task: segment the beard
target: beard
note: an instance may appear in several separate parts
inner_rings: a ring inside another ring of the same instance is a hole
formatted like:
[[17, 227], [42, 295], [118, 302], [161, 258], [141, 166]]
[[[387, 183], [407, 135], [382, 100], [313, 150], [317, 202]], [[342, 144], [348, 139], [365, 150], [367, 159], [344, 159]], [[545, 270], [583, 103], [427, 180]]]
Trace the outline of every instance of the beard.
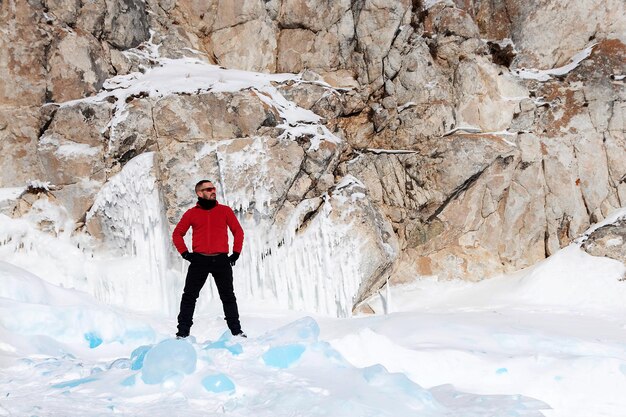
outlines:
[[217, 202], [215, 198], [210, 199], [206, 199], [198, 197], [198, 203], [200, 207], [206, 210], [209, 210], [216, 206]]

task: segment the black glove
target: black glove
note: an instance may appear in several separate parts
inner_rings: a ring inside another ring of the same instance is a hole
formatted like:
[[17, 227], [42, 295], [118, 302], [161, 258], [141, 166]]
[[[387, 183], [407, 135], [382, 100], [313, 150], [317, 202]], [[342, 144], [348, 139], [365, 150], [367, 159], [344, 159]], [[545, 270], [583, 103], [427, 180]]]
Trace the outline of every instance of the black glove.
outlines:
[[235, 266], [236, 262], [238, 259], [240, 255], [241, 254], [237, 252], [233, 252], [229, 257], [229, 261], [231, 265], [231, 266]]
[[188, 262], [192, 262], [193, 258], [193, 254], [187, 251], [184, 251], [181, 255], [183, 259], [187, 260]]

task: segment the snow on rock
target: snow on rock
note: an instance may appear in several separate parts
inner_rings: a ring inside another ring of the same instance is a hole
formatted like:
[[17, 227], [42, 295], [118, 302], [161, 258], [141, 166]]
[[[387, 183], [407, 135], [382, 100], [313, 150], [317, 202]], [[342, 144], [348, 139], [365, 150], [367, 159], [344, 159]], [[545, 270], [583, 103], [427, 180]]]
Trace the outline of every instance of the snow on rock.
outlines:
[[548, 81], [554, 77], [565, 75], [577, 68], [582, 61], [590, 56], [596, 44], [594, 43], [571, 58], [569, 63], [561, 67], [546, 70], [528, 69], [522, 68], [513, 70], [512, 73], [520, 78], [534, 80], [542, 82]]
[[455, 7], [457, 7], [456, 6], [453, 1], [449, 0], [425, 0], [422, 4], [423, 10], [427, 10], [438, 4], [444, 4], [448, 6]]
[[29, 180], [26, 185], [27, 190], [44, 190], [48, 191], [57, 188], [48, 181], [34, 180]]
[[6, 206], [10, 203], [16, 200], [25, 190], [26, 192], [26, 187], [11, 187], [7, 188], [0, 188], [0, 210]]
[[[622, 209], [615, 215], [610, 216], [612, 221], [604, 221], [600, 226], [588, 231], [577, 243], [581, 243], [581, 248], [591, 255], [599, 257], [604, 257], [613, 259], [622, 262], [626, 267], [626, 210]], [[626, 280], [626, 272], [621, 280]]]
[[[228, 205], [236, 211], [246, 211], [254, 203], [255, 210], [264, 215], [268, 215], [272, 207], [273, 188], [275, 182], [279, 182], [284, 174], [276, 169], [270, 170], [271, 154], [266, 138], [256, 137], [248, 140], [246, 144], [242, 146], [241, 141], [224, 140], [216, 143], [205, 144], [196, 155], [196, 160], [202, 159], [213, 152], [216, 156], [219, 172], [218, 184], [219, 182], [220, 201]], [[242, 147], [235, 151], [236, 146]], [[236, 182], [232, 180], [240, 179]]]
[[579, 247], [593, 232], [602, 227], [615, 223], [620, 220], [626, 219], [626, 207], [619, 209], [613, 211], [601, 221], [590, 226], [579, 238], [574, 241]]
[[[311, 135], [311, 148], [316, 150], [322, 140], [338, 143], [340, 139], [330, 132], [321, 122], [321, 118], [311, 111], [300, 107], [285, 99], [273, 84], [287, 82], [306, 83], [299, 74], [269, 74], [223, 68], [195, 58], [170, 59], [166, 58], [151, 58], [158, 62], [157, 66], [147, 69], [142, 73], [136, 72], [111, 78], [104, 82], [102, 91], [96, 95], [88, 98], [64, 102], [61, 106], [72, 106], [78, 103], [97, 103], [112, 99], [115, 103], [115, 114], [107, 127], [111, 127], [111, 141], [117, 140], [116, 127], [128, 117], [127, 101], [128, 97], [148, 97], [156, 99], [175, 94], [198, 94], [203, 92], [220, 93], [236, 92], [246, 89], [252, 89], [262, 101], [277, 110], [284, 122], [277, 127], [285, 129], [285, 136], [293, 139], [303, 134]], [[331, 90], [333, 88], [324, 82], [314, 82]], [[88, 152], [87, 149], [73, 149], [72, 151]]]
[[303, 136], [309, 136], [311, 144], [309, 150], [317, 150], [322, 140], [326, 140], [333, 143], [338, 143], [342, 140], [331, 133], [329, 129], [321, 123], [321, 117], [309, 110], [301, 108], [283, 97], [275, 87], [265, 87], [257, 96], [265, 103], [277, 109], [284, 122], [276, 126], [285, 130], [281, 137], [294, 140]]

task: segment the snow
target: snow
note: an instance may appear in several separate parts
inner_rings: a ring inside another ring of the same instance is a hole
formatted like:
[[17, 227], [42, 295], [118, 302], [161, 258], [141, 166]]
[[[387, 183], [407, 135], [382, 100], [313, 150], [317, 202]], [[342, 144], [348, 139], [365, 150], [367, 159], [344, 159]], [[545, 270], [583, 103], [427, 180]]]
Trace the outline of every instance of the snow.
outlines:
[[427, 0], [423, 1], [422, 6], [424, 10], [427, 10], [440, 3], [453, 7], [457, 7], [456, 6], [451, 0]]
[[16, 200], [26, 191], [27, 187], [8, 187], [6, 188], [0, 188], [0, 211], [11, 208]]
[[[408, 108], [416, 106], [417, 104], [416, 102], [410, 101], [398, 106], [397, 108], [397, 112], [399, 113]], [[428, 85], [427, 86], [428, 88]]]
[[[614, 260], [590, 256], [576, 242], [535, 266], [518, 273], [476, 283], [438, 280], [433, 277], [386, 289], [367, 301], [378, 314], [341, 319], [284, 309], [261, 299], [238, 297], [244, 330], [250, 338], [232, 337], [225, 328], [219, 301], [211, 301], [205, 311], [197, 315], [191, 338], [174, 340], [175, 319], [109, 305], [81, 291], [50, 284], [46, 268], [34, 268], [32, 273], [12, 263], [0, 262], [0, 394], [2, 415], [26, 415], [101, 416], [115, 414], [141, 416], [189, 415], [272, 416], [454, 416], [621, 417], [626, 406], [626, 304], [626, 286], [622, 280], [626, 266]], [[68, 276], [74, 276], [72, 264], [83, 260], [59, 254]], [[338, 185], [348, 189], [356, 184], [349, 179]], [[4, 219], [4, 226], [27, 221]], [[616, 220], [626, 213], [622, 209], [610, 217]], [[24, 231], [23, 223], [8, 231]], [[107, 269], [114, 261], [98, 264]], [[392, 313], [384, 314], [384, 302]], [[0, 259], [12, 258], [4, 251]]]
[[[106, 128], [111, 128], [111, 143], [117, 138], [116, 126], [128, 117], [127, 102], [128, 97], [148, 97], [155, 99], [175, 94], [198, 94], [202, 92], [229, 93], [250, 89], [265, 103], [276, 109], [283, 121], [276, 126], [284, 130], [284, 137], [295, 139], [304, 135], [310, 136], [312, 150], [317, 150], [320, 142], [325, 140], [335, 143], [342, 141], [323, 125], [320, 117], [311, 111], [300, 107], [285, 99], [274, 85], [287, 82], [300, 83], [315, 83], [333, 92], [334, 88], [323, 82], [311, 82], [303, 80], [299, 74], [270, 74], [223, 68], [206, 62], [197, 58], [172, 59], [159, 57], [158, 46], [153, 44], [151, 40], [143, 44], [144, 50], [132, 50], [125, 53], [148, 59], [158, 64], [141, 72], [117, 76], [105, 81], [101, 92], [95, 96], [61, 103], [62, 106], [70, 106], [80, 103], [98, 103], [114, 99], [115, 105], [115, 114]], [[64, 149], [55, 151], [64, 157], [73, 153], [87, 154], [93, 150], [63, 144]]]
[[621, 219], [626, 219], [626, 208], [620, 208], [622, 209], [615, 210], [608, 215], [605, 219], [599, 222], [594, 224], [585, 231], [580, 238], [576, 239], [576, 243], [580, 244], [586, 240], [590, 234], [599, 228], [609, 224], [615, 223], [617, 221]]
[[567, 74], [577, 68], [580, 63], [591, 55], [593, 49], [596, 45], [596, 42], [577, 54], [570, 59], [569, 63], [561, 67], [546, 70], [530, 69], [520, 68], [512, 71], [513, 74], [523, 79], [529, 79], [543, 82], [548, 81], [555, 76], [562, 76]]
[[412, 150], [390, 149], [368, 148], [367, 147], [366, 151], [371, 152], [375, 154], [410, 154], [419, 153], [416, 151]]
[[99, 148], [93, 147], [86, 144], [70, 143], [66, 144], [62, 144], [55, 150], [55, 154], [62, 158], [70, 158], [78, 156], [96, 156], [99, 152]]
[[472, 134], [477, 133], [481, 133], [482, 129], [478, 127], [467, 125], [469, 126], [459, 126], [452, 129], [444, 133], [442, 136], [447, 136], [458, 133], [462, 134], [464, 133], [468, 133]]
[[[162, 332], [166, 327], [157, 320], [145, 318], [153, 327], [160, 327], [157, 337], [104, 339], [103, 343], [91, 348], [78, 338], [62, 343], [57, 340], [58, 334], [50, 333], [45, 345], [55, 345], [56, 349], [42, 349], [41, 336], [24, 333], [21, 328], [9, 331], [6, 326], [11, 319], [5, 314], [0, 321], [3, 338], [18, 345], [11, 352], [4, 348], [0, 355], [6, 366], [0, 380], [3, 394], [3, 408], [15, 415], [106, 415], [120, 413], [124, 415], [153, 416], [177, 414], [183, 406], [189, 416], [216, 413], [231, 415], [289, 416], [302, 410], [311, 410], [312, 415], [342, 416], [350, 409], [353, 416], [368, 415], [410, 416], [417, 412], [432, 416], [442, 416], [465, 410], [467, 416], [487, 416], [494, 406], [515, 415], [540, 416], [535, 410], [547, 407], [540, 402], [513, 396], [484, 400], [485, 405], [454, 404], [454, 399], [465, 394], [451, 387], [440, 387], [433, 392], [421, 386], [402, 373], [390, 372], [382, 366], [355, 367], [328, 342], [320, 339], [320, 330], [315, 319], [308, 317], [297, 319], [287, 311], [280, 319], [270, 315], [257, 318], [257, 326], [251, 326], [261, 336], [235, 343], [232, 337], [221, 336], [218, 341], [242, 348], [237, 355], [226, 349], [205, 348], [215, 343], [212, 339], [224, 327], [213, 323], [197, 342], [193, 339], [176, 340]], [[14, 270], [0, 277], [11, 276], [20, 282], [25, 278], [22, 290], [27, 293], [33, 286], [51, 287], [22, 271]], [[56, 288], [56, 299], [80, 300], [81, 296], [71, 290]], [[109, 307], [86, 299], [83, 305], [107, 311]], [[16, 310], [30, 311], [36, 304], [22, 302]], [[63, 308], [52, 308], [49, 315], [63, 316]], [[3, 296], [0, 305], [15, 302]], [[119, 328], [119, 337], [129, 329]], [[293, 320], [282, 327], [279, 322]]]
[[[626, 285], [620, 280], [626, 275], [626, 266], [612, 259], [592, 256], [580, 249], [581, 241], [576, 241], [545, 260], [531, 267], [513, 274], [493, 278], [473, 284], [462, 281], [439, 281], [436, 276], [425, 278], [407, 286], [392, 287], [391, 296], [394, 301], [393, 312], [408, 311], [414, 308], [430, 308], [442, 305], [449, 309], [475, 309], [477, 304], [483, 308], [496, 310], [503, 307], [524, 309], [529, 307], [535, 310], [540, 309], [571, 314], [576, 314], [582, 310], [588, 313], [600, 314], [608, 310], [626, 312]], [[379, 294], [370, 299], [368, 303], [376, 312], [383, 312], [385, 300]], [[616, 219], [626, 216], [626, 211], [622, 209], [614, 212], [610, 217]], [[595, 230], [595, 225], [588, 230]]]

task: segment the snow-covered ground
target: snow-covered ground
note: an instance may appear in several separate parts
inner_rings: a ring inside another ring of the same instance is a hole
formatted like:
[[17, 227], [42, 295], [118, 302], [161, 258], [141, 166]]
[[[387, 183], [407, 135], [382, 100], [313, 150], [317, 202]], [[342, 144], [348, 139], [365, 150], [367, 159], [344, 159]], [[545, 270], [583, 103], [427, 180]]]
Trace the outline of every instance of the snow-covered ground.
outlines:
[[[49, 259], [50, 254], [28, 253], [36, 275], [19, 266], [26, 260], [5, 249], [0, 255], [0, 329], [0, 416], [211, 416], [478, 416], [621, 417], [626, 411], [626, 300], [625, 266], [618, 262], [585, 254], [575, 243], [529, 270], [475, 284], [425, 279], [404, 287], [396, 287], [369, 300], [377, 315], [340, 319], [277, 309], [272, 301], [240, 299], [242, 322], [250, 337], [244, 340], [226, 335], [219, 302], [209, 302], [192, 329], [193, 339], [174, 340], [175, 322], [171, 314], [145, 314], [103, 303], [85, 293], [46, 282], [46, 268], [36, 268], [38, 257]], [[67, 276], [75, 276], [77, 265], [66, 259]], [[2, 220], [5, 226], [24, 220]], [[1, 248], [11, 248], [5, 239]]]

